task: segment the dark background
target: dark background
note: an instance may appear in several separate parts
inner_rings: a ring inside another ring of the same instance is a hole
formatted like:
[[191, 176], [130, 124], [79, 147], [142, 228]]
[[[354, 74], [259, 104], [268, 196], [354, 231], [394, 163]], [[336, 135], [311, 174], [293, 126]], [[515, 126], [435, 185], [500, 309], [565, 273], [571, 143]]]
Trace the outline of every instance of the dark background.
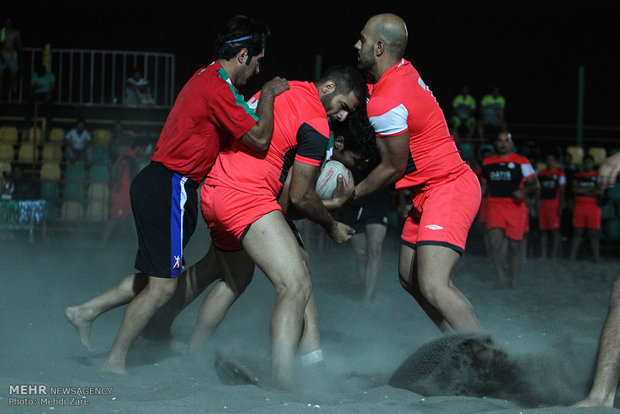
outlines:
[[362, 27], [371, 15], [381, 12], [394, 12], [404, 18], [408, 25], [409, 41], [406, 57], [413, 62], [445, 111], [449, 111], [452, 98], [466, 83], [477, 101], [496, 84], [506, 99], [506, 116], [508, 123], [575, 124], [577, 115], [578, 66], [585, 66], [585, 109], [584, 120], [586, 125], [619, 126], [620, 103], [619, 60], [620, 6], [618, 1], [455, 1], [451, 0], [397, 1], [312, 1], [300, 2], [170, 1], [165, 3], [141, 1], [75, 1], [31, 2], [19, 0], [3, 5], [0, 13], [13, 18], [15, 25], [22, 33], [24, 46], [39, 47], [48, 42], [55, 48], [78, 48], [156, 51], [175, 53], [177, 61], [177, 88], [181, 87], [196, 69], [212, 60], [211, 50], [215, 34], [227, 19], [236, 14], [245, 14], [270, 24], [272, 32], [260, 75], [242, 91], [247, 95], [257, 91], [262, 83], [276, 75], [298, 80], [313, 80], [315, 71], [315, 54], [323, 55], [323, 68], [333, 64], [355, 62], [354, 44]]

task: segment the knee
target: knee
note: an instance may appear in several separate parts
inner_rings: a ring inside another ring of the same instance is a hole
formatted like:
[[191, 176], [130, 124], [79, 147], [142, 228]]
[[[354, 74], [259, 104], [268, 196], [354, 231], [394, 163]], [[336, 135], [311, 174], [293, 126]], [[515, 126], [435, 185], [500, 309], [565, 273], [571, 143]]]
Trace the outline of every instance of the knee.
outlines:
[[160, 281], [157, 283], [153, 283], [151, 278], [148, 287], [148, 294], [153, 297], [158, 304], [162, 305], [170, 299], [174, 294], [176, 290], [177, 284], [177, 279], [168, 279]]
[[438, 301], [438, 297], [441, 295], [442, 287], [435, 282], [426, 280], [420, 280], [420, 290], [425, 299], [429, 302], [435, 306]]
[[312, 288], [311, 282], [308, 276], [300, 277], [291, 278], [278, 284], [276, 287], [276, 291], [279, 297], [286, 295], [301, 300], [305, 303], [309, 300], [311, 294]]

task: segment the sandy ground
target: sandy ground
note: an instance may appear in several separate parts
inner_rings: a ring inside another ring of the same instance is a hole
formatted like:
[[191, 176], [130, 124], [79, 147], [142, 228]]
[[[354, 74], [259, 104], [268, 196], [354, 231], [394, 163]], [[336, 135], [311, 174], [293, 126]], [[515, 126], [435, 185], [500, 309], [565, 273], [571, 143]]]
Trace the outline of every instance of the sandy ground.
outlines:
[[[94, 324], [92, 341], [97, 351], [90, 353], [80, 345], [75, 329], [64, 319], [64, 307], [81, 303], [114, 284], [134, 269], [135, 237], [114, 236], [109, 246], [101, 249], [93, 234], [53, 234], [30, 245], [23, 234], [0, 233], [3, 287], [0, 291], [0, 324], [2, 328], [0, 360], [0, 412], [33, 413], [68, 412], [125, 413], [235, 413], [519, 413], [589, 413], [620, 412], [616, 409], [572, 409], [565, 407], [584, 397], [590, 384], [599, 334], [606, 314], [612, 281], [620, 267], [620, 262], [603, 253], [604, 261], [598, 265], [586, 260], [572, 264], [562, 260], [556, 263], [528, 261], [523, 269], [520, 287], [514, 291], [497, 286], [489, 259], [483, 255], [479, 239], [473, 239], [457, 270], [456, 283], [471, 301], [486, 332], [515, 359], [528, 362], [529, 372], [545, 399], [538, 408], [525, 410], [512, 401], [447, 395], [430, 397], [385, 385], [392, 372], [420, 346], [441, 336], [397, 280], [397, 239], [392, 230], [385, 242], [380, 283], [374, 303], [367, 307], [361, 302], [362, 289], [355, 273], [355, 261], [351, 245], [334, 245], [328, 241], [322, 248], [314, 232], [304, 231], [312, 262], [314, 288], [318, 306], [328, 379], [296, 393], [278, 393], [250, 385], [223, 385], [214, 370], [215, 353], [222, 353], [264, 370], [269, 364], [269, 322], [275, 294], [264, 276], [257, 271], [253, 283], [235, 305], [209, 345], [203, 364], [192, 363], [163, 347], [141, 337], [129, 353], [127, 378], [100, 371], [125, 309], [120, 307], [103, 315]], [[172, 331], [182, 342], [189, 339], [201, 297], [177, 319]], [[211, 243], [203, 222], [187, 248], [188, 263], [199, 259]], [[18, 385], [36, 386], [47, 394], [19, 393]], [[72, 387], [65, 395], [51, 394], [56, 387]]]

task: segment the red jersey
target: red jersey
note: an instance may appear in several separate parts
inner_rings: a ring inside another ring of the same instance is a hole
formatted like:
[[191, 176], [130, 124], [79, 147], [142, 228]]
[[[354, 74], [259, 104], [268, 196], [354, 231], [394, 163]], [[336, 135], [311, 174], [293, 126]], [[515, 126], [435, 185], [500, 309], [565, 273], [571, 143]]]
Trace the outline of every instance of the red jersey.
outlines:
[[468, 167], [461, 157], [454, 141], [450, 134], [444, 115], [435, 98], [418, 73], [408, 60], [402, 59], [399, 63], [388, 69], [374, 86], [372, 94], [367, 105], [368, 116], [377, 136], [385, 140], [408, 131], [410, 139], [408, 161], [405, 176], [396, 182], [396, 189], [431, 183]]
[[532, 177], [536, 175], [535, 171], [527, 158], [515, 153], [510, 153], [502, 158], [498, 155], [492, 155], [484, 159], [482, 163], [483, 179], [487, 182], [488, 186], [487, 196], [491, 198], [513, 198], [512, 193], [517, 190], [522, 186], [525, 179]]
[[540, 197], [543, 200], [559, 200], [560, 189], [566, 185], [566, 178], [564, 172], [557, 167], [552, 170], [543, 170], [538, 173], [538, 178], [541, 186]]
[[213, 165], [221, 147], [231, 140], [238, 140], [256, 124], [258, 118], [232, 84], [226, 72], [219, 62], [214, 62], [207, 67], [199, 69], [185, 85], [179, 94], [164, 126], [151, 159], [161, 163], [169, 169], [197, 182], [201, 182], [205, 177]]
[[[295, 81], [289, 81], [290, 89], [276, 97], [274, 103], [274, 130], [270, 148], [261, 156], [239, 141], [235, 141], [230, 149], [221, 152], [205, 182], [210, 185], [224, 185], [249, 194], [268, 194], [276, 197], [281, 190], [289, 169], [295, 161], [319, 167], [324, 157], [329, 135], [329, 128], [326, 112], [319, 98], [318, 91], [312, 83]], [[260, 98], [260, 92], [249, 100], [251, 106]]]
[[[593, 189], [597, 187], [600, 180], [600, 176], [598, 172], [593, 170], [589, 172], [576, 172], [573, 176], [573, 182], [576, 183], [579, 188], [589, 188]], [[575, 194], [575, 203], [593, 204], [597, 204], [597, 196], [579, 195]]]

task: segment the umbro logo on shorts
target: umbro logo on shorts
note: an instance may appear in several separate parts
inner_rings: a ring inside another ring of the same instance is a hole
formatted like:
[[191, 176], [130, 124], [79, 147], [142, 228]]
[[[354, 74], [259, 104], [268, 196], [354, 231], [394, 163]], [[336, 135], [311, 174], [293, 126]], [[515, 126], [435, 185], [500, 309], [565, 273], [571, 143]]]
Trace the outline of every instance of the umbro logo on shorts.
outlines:
[[444, 227], [435, 224], [429, 225], [425, 226], [425, 228], [427, 228], [431, 230], [442, 230], [443, 228]]

